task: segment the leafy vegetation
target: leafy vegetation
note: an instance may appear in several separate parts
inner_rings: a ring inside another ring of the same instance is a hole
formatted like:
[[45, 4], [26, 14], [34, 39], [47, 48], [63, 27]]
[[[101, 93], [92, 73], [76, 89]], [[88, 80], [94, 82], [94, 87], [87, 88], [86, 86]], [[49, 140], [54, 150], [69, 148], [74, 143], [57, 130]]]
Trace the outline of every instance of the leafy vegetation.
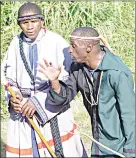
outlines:
[[[45, 2], [41, 1], [34, 1], [42, 8], [45, 19], [45, 26], [49, 29], [60, 34], [69, 42], [69, 35], [76, 27], [81, 26], [91, 26], [97, 29], [100, 34], [105, 37], [115, 53], [121, 57], [126, 65], [130, 68], [134, 76], [134, 39], [135, 35], [134, 24], [134, 1], [129, 2], [115, 1], [102, 2], [98, 1], [86, 1], [88, 2], [82, 1], [78, 2], [70, 1], [64, 1], [66, 2], [58, 1], [49, 1]], [[6, 1], [2, 3], [1, 8], [1, 62], [12, 38], [21, 31], [17, 23], [17, 14], [18, 8], [25, 2], [21, 1]], [[1, 103], [2, 112], [1, 114], [3, 118], [6, 114], [6, 111], [4, 101], [4, 89], [2, 86], [1, 91]], [[78, 99], [80, 96], [78, 94]]]

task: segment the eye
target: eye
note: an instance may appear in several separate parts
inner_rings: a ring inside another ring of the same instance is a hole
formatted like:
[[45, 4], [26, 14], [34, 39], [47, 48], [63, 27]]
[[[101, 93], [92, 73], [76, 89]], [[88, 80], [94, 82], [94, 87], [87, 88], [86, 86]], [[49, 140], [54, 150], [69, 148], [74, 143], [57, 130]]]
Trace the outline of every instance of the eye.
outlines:
[[35, 19], [30, 21], [33, 23], [39, 22], [38, 21], [38, 19]]
[[72, 48], [75, 48], [75, 44], [71, 44]]
[[30, 22], [34, 23], [36, 22], [38, 22], [34, 20]]
[[27, 24], [28, 22], [27, 21], [23, 21], [22, 24]]

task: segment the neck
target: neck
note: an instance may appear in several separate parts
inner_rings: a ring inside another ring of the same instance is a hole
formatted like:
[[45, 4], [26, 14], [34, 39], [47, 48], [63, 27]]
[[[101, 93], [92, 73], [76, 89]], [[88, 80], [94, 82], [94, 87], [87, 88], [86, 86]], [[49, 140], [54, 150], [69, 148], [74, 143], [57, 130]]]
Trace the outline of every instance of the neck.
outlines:
[[104, 52], [104, 51], [99, 50], [101, 49], [98, 50], [99, 49], [95, 50], [94, 50], [90, 53], [89, 53], [87, 61], [85, 62], [90, 68], [94, 70], [95, 69], [98, 67], [101, 62], [103, 58], [105, 53]]

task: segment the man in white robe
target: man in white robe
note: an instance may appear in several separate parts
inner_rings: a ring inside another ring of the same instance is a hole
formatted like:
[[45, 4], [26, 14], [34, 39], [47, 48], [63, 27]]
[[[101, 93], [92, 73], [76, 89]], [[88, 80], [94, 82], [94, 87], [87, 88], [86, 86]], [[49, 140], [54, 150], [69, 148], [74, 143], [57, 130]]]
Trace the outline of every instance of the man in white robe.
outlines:
[[[50, 31], [43, 27], [44, 22], [44, 18], [39, 7], [34, 3], [27, 2], [21, 6], [18, 12], [18, 24], [22, 30], [21, 34], [14, 37], [7, 51], [4, 59], [2, 64], [2, 68], [6, 75], [6, 78], [9, 82], [13, 89], [17, 93], [17, 98], [15, 99], [6, 91], [7, 104], [9, 109], [10, 117], [8, 129], [7, 133], [6, 154], [7, 157], [51, 157], [46, 147], [32, 127], [27, 118], [27, 117], [31, 117], [44, 136], [50, 146], [51, 146], [57, 157], [87, 157], [87, 156], [82, 143], [75, 123], [74, 118], [69, 105], [58, 114], [53, 107], [46, 105], [46, 97], [48, 92], [50, 88], [50, 84], [47, 78], [46, 82], [42, 74], [37, 71], [37, 62], [42, 61], [43, 57], [49, 62], [50, 62], [57, 67], [60, 65], [64, 65], [64, 69], [59, 78], [63, 80], [67, 79], [68, 75], [68, 71], [71, 63], [71, 58], [68, 52], [69, 44], [59, 35], [55, 33]], [[58, 144], [59, 150], [57, 147]]]

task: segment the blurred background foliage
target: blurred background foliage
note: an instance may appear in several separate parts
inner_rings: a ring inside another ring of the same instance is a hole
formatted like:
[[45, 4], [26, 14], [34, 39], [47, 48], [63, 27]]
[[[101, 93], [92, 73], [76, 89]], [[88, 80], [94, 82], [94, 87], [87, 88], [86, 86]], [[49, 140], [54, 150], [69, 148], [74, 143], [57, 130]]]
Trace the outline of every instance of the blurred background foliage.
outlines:
[[[42, 9], [43, 13], [45, 17], [45, 24], [46, 28], [51, 30], [57, 33], [62, 35], [69, 42], [69, 35], [76, 27], [83, 26], [90, 26], [94, 27], [98, 31], [100, 35], [107, 39], [108, 42], [112, 48], [115, 53], [121, 57], [124, 62], [131, 70], [134, 76], [135, 71], [134, 66], [134, 62], [135, 58], [134, 53], [135, 28], [134, 11], [134, 1], [122, 2], [124, 1], [109, 1], [105, 2], [101, 1], [79, 1], [81, 2], [73, 1], [46, 1], [48, 2], [42, 1], [32, 1], [39, 5]], [[13, 37], [18, 34], [21, 30], [17, 24], [17, 16], [18, 8], [26, 1], [3, 1], [1, 5], [1, 62], [7, 49]], [[4, 101], [4, 89], [1, 85], [1, 116], [4, 118], [7, 114]], [[77, 96], [80, 97], [80, 94]]]

